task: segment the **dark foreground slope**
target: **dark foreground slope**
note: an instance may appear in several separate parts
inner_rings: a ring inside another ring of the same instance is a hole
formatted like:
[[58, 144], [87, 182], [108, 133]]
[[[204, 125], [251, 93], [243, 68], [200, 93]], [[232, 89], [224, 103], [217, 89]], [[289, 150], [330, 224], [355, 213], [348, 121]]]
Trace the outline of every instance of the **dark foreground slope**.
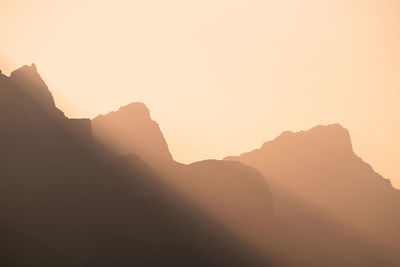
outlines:
[[[128, 152], [136, 152], [161, 175], [166, 182], [178, 190], [210, 216], [220, 222], [242, 240], [246, 241], [256, 251], [264, 255], [280, 266], [396, 266], [397, 262], [396, 256], [384, 246], [369, 237], [365, 233], [334, 216], [319, 206], [308, 201], [296, 193], [267, 178], [267, 184], [259, 172], [254, 169], [235, 162], [211, 160], [202, 161], [187, 165], [178, 163], [167, 157], [160, 157], [159, 151], [154, 149], [154, 145], [165, 142], [159, 127], [141, 127], [141, 123], [148, 125], [153, 124], [148, 111], [143, 112], [144, 108], [143, 104], [135, 103], [127, 106], [119, 111], [112, 112], [113, 116], [106, 115], [107, 121], [93, 120], [98, 125], [94, 129], [96, 136], [107, 145], [111, 145], [121, 153]], [[139, 142], [138, 135], [152, 138], [146, 138], [146, 142]], [[142, 156], [141, 151], [147, 151]], [[111, 131], [118, 128], [117, 132]], [[134, 108], [137, 104], [140, 108]], [[140, 146], [140, 150], [134, 149]]]
[[[91, 135], [91, 124], [89, 120], [69, 120], [55, 107], [43, 85], [35, 67], [24, 66], [13, 79], [0, 74], [0, 214], [0, 266], [269, 266], [268, 262], [253, 253], [234, 236], [196, 207], [181, 194], [170, 187], [141, 160], [135, 155], [119, 157], [107, 162], [102, 161], [93, 151], [101, 151]], [[29, 91], [30, 82], [35, 85], [33, 91]], [[24, 82], [17, 82], [23, 76]]]

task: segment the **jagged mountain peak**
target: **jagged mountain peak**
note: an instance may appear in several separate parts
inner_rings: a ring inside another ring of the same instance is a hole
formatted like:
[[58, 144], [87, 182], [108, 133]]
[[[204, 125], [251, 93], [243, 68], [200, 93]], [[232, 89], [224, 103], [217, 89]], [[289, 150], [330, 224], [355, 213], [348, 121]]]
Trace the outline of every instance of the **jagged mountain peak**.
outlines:
[[11, 81], [34, 100], [38, 104], [48, 112], [52, 114], [58, 119], [65, 118], [64, 114], [56, 107], [55, 102], [53, 96], [48, 87], [38, 72], [36, 65], [32, 62], [31, 66], [25, 65], [18, 69], [12, 72], [10, 76]]
[[45, 121], [65, 119], [65, 115], [56, 106], [52, 95], [47, 86], [37, 71], [36, 65], [32, 64], [31, 66], [26, 65], [12, 72], [10, 76], [0, 74], [0, 120], [14, 124], [18, 121]]
[[168, 149], [168, 145], [157, 122], [151, 118], [149, 109], [142, 102], [134, 102], [127, 105], [120, 107], [118, 111], [113, 111], [105, 115], [99, 115], [92, 120], [93, 130], [95, 135], [104, 142], [115, 152], [119, 155], [123, 155], [131, 153], [135, 153], [147, 160], [151, 159], [172, 161], [172, 156]]

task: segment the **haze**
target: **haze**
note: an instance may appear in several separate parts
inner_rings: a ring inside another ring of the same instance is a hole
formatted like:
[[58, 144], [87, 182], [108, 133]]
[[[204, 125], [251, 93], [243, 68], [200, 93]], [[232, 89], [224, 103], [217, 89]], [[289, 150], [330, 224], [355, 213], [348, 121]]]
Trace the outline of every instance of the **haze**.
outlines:
[[34, 62], [54, 95], [57, 105], [71, 117], [94, 117], [134, 101], [144, 101], [151, 111], [152, 118], [158, 122], [167, 140], [172, 154], [177, 161], [190, 162], [207, 158], [220, 158], [256, 148], [286, 130], [304, 130], [318, 124], [340, 123], [350, 131], [355, 152], [384, 176], [391, 179], [396, 188], [400, 188], [400, 121], [399, 117], [400, 81], [400, 2], [396, 1], [174, 1], [54, 1], [40, 0], [36, 1], [2, 0], [0, 6], [0, 62], [5, 74], [23, 65]]

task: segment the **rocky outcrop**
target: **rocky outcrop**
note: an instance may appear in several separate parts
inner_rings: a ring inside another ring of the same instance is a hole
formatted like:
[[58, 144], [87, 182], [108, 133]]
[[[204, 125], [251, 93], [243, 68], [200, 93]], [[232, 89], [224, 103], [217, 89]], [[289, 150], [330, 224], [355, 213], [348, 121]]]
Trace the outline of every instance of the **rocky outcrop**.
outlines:
[[37, 71], [37, 67], [34, 63], [30, 66], [26, 65], [12, 72], [10, 76], [11, 81], [16, 84], [19, 88], [33, 99], [37, 103], [56, 119], [61, 119], [65, 117], [63, 113], [56, 107], [53, 96]]
[[119, 156], [125, 155], [131, 153], [135, 153], [147, 161], [151, 160], [172, 161], [172, 156], [168, 149], [168, 145], [157, 123], [151, 119], [149, 109], [142, 103], [132, 103], [122, 107], [117, 111], [111, 112], [105, 115], [98, 116], [92, 120], [93, 134]]
[[30, 67], [26, 65], [12, 72], [10, 76], [0, 75], [0, 124], [2, 128], [0, 136], [4, 141], [8, 138], [29, 132], [33, 135], [37, 134], [50, 139], [56, 139], [56, 136], [70, 135], [83, 141], [89, 143], [92, 136], [91, 129], [91, 121], [88, 119], [68, 119], [56, 106], [52, 95], [47, 86], [41, 78], [36, 67], [33, 63]]

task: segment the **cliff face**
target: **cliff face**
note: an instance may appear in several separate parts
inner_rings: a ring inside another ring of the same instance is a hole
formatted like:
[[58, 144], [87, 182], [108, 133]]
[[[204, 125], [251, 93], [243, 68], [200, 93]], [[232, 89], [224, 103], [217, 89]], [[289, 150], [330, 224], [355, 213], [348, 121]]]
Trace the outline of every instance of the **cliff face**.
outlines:
[[28, 95], [49, 114], [55, 118], [53, 119], [60, 119], [65, 118], [64, 114], [56, 107], [53, 97], [47, 86], [42, 79], [38, 72], [35, 63], [30, 66], [26, 65], [12, 72], [10, 76], [11, 81], [17, 86], [26, 94]]
[[283, 186], [310, 201], [322, 207], [378, 239], [400, 248], [400, 231], [398, 227], [400, 223], [400, 216], [398, 212], [400, 205], [400, 192], [392, 187], [390, 181], [377, 174], [369, 165], [356, 156], [353, 151], [349, 134], [347, 130], [337, 125], [318, 126], [306, 131], [296, 133], [286, 132], [272, 141], [264, 143], [261, 148], [235, 157], [228, 157], [224, 160], [233, 160], [238, 161], [258, 169], [270, 180]]
[[53, 118], [39, 105], [33, 100], [31, 96], [26, 93], [20, 88], [8, 77], [4, 75], [0, 75], [0, 122], [5, 123], [9, 126], [16, 124], [16, 122], [39, 121], [49, 120]]
[[147, 161], [150, 160], [173, 161], [172, 156], [169, 151], [167, 143], [157, 123], [151, 119], [149, 109], [142, 103], [132, 103], [122, 107], [117, 111], [98, 116], [92, 120], [93, 134], [100, 140], [110, 149], [118, 155], [125, 155], [131, 153], [135, 153]]
[[13, 142], [15, 136], [20, 136], [29, 135], [34, 136], [36, 135], [45, 138], [54, 139], [56, 135], [61, 138], [67, 135], [71, 135], [86, 142], [90, 140], [92, 135], [91, 130], [91, 123], [89, 119], [68, 119], [56, 106], [52, 95], [47, 86], [41, 78], [36, 67], [33, 63], [30, 67], [26, 65], [12, 72], [10, 77], [0, 74], [0, 123], [3, 129], [0, 133], [0, 138], [5, 142]]

